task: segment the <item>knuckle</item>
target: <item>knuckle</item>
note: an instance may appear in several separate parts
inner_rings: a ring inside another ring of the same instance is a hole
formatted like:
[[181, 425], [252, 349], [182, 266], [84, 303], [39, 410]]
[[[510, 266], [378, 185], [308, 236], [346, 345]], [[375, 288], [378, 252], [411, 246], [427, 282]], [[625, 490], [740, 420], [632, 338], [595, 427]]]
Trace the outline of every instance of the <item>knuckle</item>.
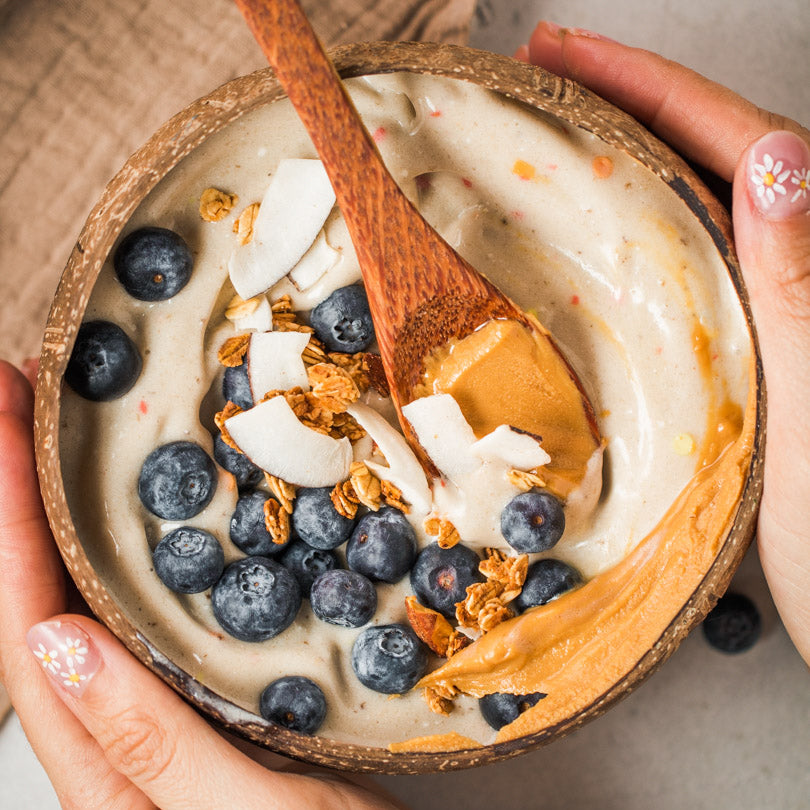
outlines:
[[138, 784], [151, 783], [159, 780], [171, 767], [175, 759], [176, 747], [172, 739], [155, 719], [137, 707], [132, 707], [111, 721], [109, 735], [104, 742], [105, 751], [116, 769]]

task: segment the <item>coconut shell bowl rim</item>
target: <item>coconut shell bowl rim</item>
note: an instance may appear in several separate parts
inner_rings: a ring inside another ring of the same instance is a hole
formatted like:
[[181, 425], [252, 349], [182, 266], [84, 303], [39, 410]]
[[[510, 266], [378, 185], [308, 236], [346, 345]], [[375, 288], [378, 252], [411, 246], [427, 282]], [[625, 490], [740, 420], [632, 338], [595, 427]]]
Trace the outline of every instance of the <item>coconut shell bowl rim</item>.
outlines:
[[62, 378], [92, 287], [115, 241], [139, 203], [165, 174], [206, 138], [240, 116], [284, 96], [269, 68], [235, 79], [189, 105], [157, 131], [110, 182], [91, 213], [71, 253], [52, 306], [45, 331], [36, 390], [35, 433], [39, 479], [49, 521], [66, 566], [89, 605], [142, 663], [160, 676], [208, 719], [260, 746], [318, 765], [359, 772], [400, 774], [438, 772], [493, 763], [547, 744], [597, 717], [643, 682], [674, 650], [691, 629], [702, 620], [726, 588], [752, 538], [762, 485], [766, 402], [760, 355], [747, 295], [732, 244], [729, 216], [685, 162], [632, 118], [575, 83], [509, 58], [458, 46], [423, 43], [368, 43], [338, 47], [330, 53], [342, 78], [402, 71], [443, 76], [471, 81], [586, 130], [635, 159], [665, 182], [685, 203], [710, 236], [725, 263], [745, 315], [755, 357], [756, 427], [753, 451], [744, 489], [734, 520], [716, 558], [700, 584], [657, 641], [625, 676], [587, 707], [555, 725], [517, 739], [477, 748], [445, 752], [393, 753], [383, 748], [355, 745], [292, 732], [268, 722], [215, 694], [173, 663], [132, 624], [95, 575], [73, 525], [61, 477], [59, 432]]

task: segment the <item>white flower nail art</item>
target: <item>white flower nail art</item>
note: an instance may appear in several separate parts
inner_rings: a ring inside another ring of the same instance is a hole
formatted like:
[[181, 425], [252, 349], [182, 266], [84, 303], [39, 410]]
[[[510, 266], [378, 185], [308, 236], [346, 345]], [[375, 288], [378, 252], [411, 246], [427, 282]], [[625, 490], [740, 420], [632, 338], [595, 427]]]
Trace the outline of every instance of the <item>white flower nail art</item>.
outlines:
[[83, 664], [88, 651], [86, 646], [78, 639], [72, 639], [66, 637], [64, 647], [66, 655], [66, 662], [68, 667], [73, 667], [79, 664]]
[[40, 660], [44, 668], [55, 674], [61, 667], [61, 663], [57, 660], [58, 654], [57, 650], [49, 650], [41, 643], [38, 644], [38, 649], [34, 651], [35, 656]]
[[786, 195], [786, 189], [783, 183], [787, 180], [791, 173], [789, 169], [784, 169], [784, 165], [782, 160], [775, 161], [771, 155], [767, 153], [763, 155], [762, 162], [754, 164], [751, 180], [756, 187], [757, 196], [764, 199], [769, 204], [774, 204], [777, 195]]
[[86, 680], [86, 675], [83, 674], [76, 671], [75, 667], [70, 667], [68, 672], [62, 671], [60, 674], [63, 680], [63, 686], [69, 687], [80, 688], [80, 683]]
[[797, 188], [795, 192], [791, 198], [791, 202], [795, 202], [801, 197], [806, 198], [810, 190], [810, 169], [806, 168], [794, 170], [790, 180]]

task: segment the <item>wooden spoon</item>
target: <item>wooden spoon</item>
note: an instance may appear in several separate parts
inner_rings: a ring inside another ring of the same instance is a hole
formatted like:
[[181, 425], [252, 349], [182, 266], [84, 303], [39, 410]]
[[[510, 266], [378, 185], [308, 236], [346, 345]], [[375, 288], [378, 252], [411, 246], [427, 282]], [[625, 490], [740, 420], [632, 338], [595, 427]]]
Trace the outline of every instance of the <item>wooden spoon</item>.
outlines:
[[[425, 359], [435, 349], [466, 336], [491, 319], [512, 319], [534, 331], [553, 348], [553, 355], [575, 387], [573, 407], [582, 409], [591, 453], [601, 443], [592, 407], [578, 378], [546, 331], [463, 259], [427, 224], [388, 172], [377, 149], [361, 121], [339, 77], [296, 0], [235, 0], [310, 136], [332, 182], [360, 263], [382, 360], [404, 432], [425, 463], [424, 455], [400, 407], [412, 400], [423, 373]], [[570, 392], [561, 401], [571, 401]]]

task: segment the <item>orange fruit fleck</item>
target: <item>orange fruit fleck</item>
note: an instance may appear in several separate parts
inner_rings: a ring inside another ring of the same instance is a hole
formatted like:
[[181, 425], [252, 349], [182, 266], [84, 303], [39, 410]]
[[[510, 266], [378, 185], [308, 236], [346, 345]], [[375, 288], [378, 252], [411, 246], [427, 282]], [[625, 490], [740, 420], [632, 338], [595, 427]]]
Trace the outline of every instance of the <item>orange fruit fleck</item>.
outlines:
[[605, 179], [611, 176], [613, 172], [613, 161], [608, 156], [596, 156], [592, 162], [592, 168], [595, 177], [599, 179]]
[[524, 180], [530, 180], [534, 178], [536, 171], [535, 166], [520, 159], [517, 159], [512, 168], [512, 172]]

